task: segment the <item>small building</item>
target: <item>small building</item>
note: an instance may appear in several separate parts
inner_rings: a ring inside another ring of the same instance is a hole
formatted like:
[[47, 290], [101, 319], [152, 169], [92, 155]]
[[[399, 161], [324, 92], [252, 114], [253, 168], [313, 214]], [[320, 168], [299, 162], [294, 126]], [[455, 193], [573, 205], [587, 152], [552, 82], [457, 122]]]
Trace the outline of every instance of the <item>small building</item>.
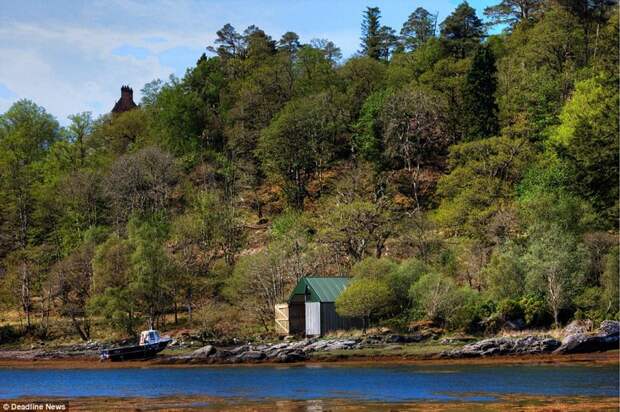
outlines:
[[348, 285], [350, 278], [342, 277], [305, 277], [300, 280], [291, 293], [287, 303], [275, 305], [276, 317], [276, 331], [282, 335], [296, 335], [317, 336], [324, 335], [332, 331], [362, 328], [363, 324], [363, 319], [341, 317], [337, 313], [335, 307], [335, 301]]

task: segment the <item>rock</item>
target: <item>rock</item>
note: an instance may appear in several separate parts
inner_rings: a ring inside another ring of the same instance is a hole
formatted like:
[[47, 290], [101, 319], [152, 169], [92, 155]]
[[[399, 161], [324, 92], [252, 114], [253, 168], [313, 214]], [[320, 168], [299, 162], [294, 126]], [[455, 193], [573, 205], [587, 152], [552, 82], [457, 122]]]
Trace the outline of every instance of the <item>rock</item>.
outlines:
[[298, 362], [303, 361], [308, 359], [308, 355], [302, 351], [296, 350], [278, 355], [277, 358], [278, 362], [288, 363], [293, 362]]
[[596, 334], [580, 333], [576, 333], [568, 335], [562, 340], [562, 345], [554, 352], [561, 354], [583, 353], [596, 352], [618, 349], [620, 336], [620, 322], [607, 320], [602, 322]]
[[505, 337], [484, 339], [484, 340], [466, 345], [462, 348], [443, 352], [440, 356], [454, 358], [475, 357], [501, 355], [534, 354], [539, 354], [551, 352], [560, 346], [560, 342], [554, 339], [536, 336], [527, 336], [522, 338], [511, 338]]
[[476, 342], [476, 338], [472, 336], [462, 335], [459, 335], [455, 336], [442, 338], [439, 342], [439, 343], [444, 345], [457, 344]]
[[216, 348], [211, 345], [207, 345], [203, 347], [192, 352], [191, 355], [193, 357], [207, 357], [211, 355], [216, 352]]
[[504, 322], [503, 328], [504, 330], [513, 331], [519, 331], [524, 329], [525, 327], [525, 323], [523, 319], [515, 319], [517, 320], [512, 320]]
[[419, 342], [426, 339], [431, 336], [428, 334], [422, 333], [417, 333], [405, 335], [390, 335], [385, 338], [384, 343], [410, 343]]
[[266, 354], [264, 352], [258, 351], [254, 351], [250, 350], [242, 353], [237, 356], [236, 360], [243, 362], [251, 362], [258, 361], [262, 360], [266, 358]]
[[599, 335], [608, 335], [608, 336], [620, 334], [620, 322], [616, 321], [608, 320], [604, 320], [606, 321], [601, 322], [599, 329]]
[[591, 320], [574, 320], [565, 327], [562, 332], [562, 337], [566, 337], [572, 335], [581, 334], [585, 334], [592, 331], [593, 324]]
[[249, 345], [243, 345], [239, 346], [229, 350], [229, 352], [233, 355], [237, 355], [243, 352], [249, 351], [251, 349]]

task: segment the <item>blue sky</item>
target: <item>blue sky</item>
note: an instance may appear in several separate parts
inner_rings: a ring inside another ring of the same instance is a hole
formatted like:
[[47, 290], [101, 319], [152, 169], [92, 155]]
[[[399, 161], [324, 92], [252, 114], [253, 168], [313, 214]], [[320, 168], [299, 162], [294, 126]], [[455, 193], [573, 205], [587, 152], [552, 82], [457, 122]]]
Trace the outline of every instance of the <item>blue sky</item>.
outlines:
[[[53, 1], [22, 0], [18, 1], [0, 1], [0, 113], [6, 111], [17, 99], [28, 98], [43, 106], [63, 124], [67, 124], [67, 115], [88, 110], [97, 115], [109, 111], [120, 94], [120, 86], [127, 83], [133, 87], [136, 101], [140, 98], [139, 88], [155, 78], [167, 79], [171, 73], [181, 77], [213, 41], [216, 31], [228, 22], [240, 31], [254, 23], [276, 39], [283, 33], [290, 30], [298, 33], [304, 42], [317, 38], [326, 38], [335, 42], [342, 50], [345, 58], [355, 53], [359, 45], [361, 15], [366, 6], [378, 6], [382, 9], [383, 23], [399, 30], [403, 22], [415, 8], [421, 6], [433, 13], [438, 12], [440, 22], [459, 4], [460, 0], [388, 0], [371, 2], [356, 0], [267, 0], [261, 1], [239, 0], [57, 0]], [[471, 0], [481, 18], [483, 8], [500, 0]]]

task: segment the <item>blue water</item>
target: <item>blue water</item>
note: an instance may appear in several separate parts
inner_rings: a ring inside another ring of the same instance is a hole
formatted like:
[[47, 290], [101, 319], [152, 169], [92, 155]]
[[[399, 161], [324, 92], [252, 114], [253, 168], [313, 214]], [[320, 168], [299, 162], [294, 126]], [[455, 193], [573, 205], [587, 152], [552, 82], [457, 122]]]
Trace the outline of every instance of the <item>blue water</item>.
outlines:
[[391, 402], [418, 400], [449, 400], [458, 399], [493, 400], [498, 395], [512, 394], [572, 396], [577, 395], [618, 396], [619, 379], [617, 366], [516, 365], [486, 366], [477, 365], [393, 366], [328, 366], [306, 365], [302, 366], [259, 366], [184, 368], [73, 369], [26, 369], [0, 368], [0, 399], [23, 397], [76, 397], [95, 396], [118, 397], [152, 397], [182, 395], [197, 395], [238, 398], [253, 400], [280, 398], [300, 400], [328, 398], [371, 400]]

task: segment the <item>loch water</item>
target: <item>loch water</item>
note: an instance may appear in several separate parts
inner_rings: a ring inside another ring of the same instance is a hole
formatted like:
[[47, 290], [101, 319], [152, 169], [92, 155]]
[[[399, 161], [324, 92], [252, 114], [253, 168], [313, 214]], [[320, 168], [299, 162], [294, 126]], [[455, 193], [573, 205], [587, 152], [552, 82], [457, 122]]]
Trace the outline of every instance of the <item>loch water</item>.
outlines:
[[425, 400], [449, 401], [454, 400], [492, 401], [501, 396], [516, 394], [539, 396], [618, 396], [619, 380], [617, 365], [414, 365], [327, 365], [308, 364], [288, 366], [264, 365], [178, 368], [174, 367], [68, 369], [0, 368], [0, 399], [31, 397], [153, 397], [176, 396], [210, 396], [251, 400], [274, 399], [306, 400], [311, 399], [357, 399], [367, 401], [399, 402]]

